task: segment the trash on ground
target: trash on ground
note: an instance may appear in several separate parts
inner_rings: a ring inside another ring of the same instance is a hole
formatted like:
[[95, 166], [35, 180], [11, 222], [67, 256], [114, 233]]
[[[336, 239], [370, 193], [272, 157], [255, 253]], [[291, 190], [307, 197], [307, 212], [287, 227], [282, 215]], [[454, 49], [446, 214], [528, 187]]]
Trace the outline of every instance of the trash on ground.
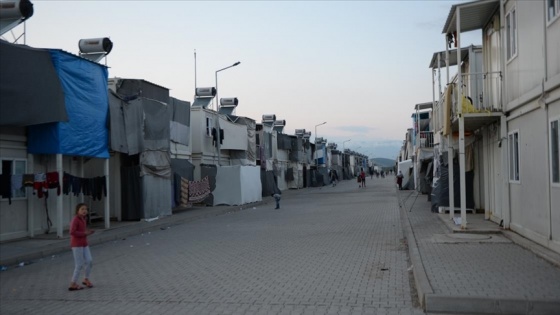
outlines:
[[157, 216], [154, 218], [145, 219], [146, 222], [151, 222], [159, 219], [159, 216]]

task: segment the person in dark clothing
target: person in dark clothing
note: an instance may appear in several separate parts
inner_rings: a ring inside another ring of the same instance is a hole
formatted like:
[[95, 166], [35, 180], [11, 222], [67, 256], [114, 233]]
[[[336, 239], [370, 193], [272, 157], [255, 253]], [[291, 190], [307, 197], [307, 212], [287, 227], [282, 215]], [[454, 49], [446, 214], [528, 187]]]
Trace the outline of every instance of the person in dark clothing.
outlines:
[[397, 184], [399, 188], [399, 190], [402, 190], [402, 185], [403, 177], [404, 177], [401, 171], [400, 170], [396, 177]]
[[280, 207], [281, 192], [280, 191], [276, 193], [274, 193], [270, 196], [274, 197], [276, 204], [276, 205], [275, 209], [279, 209]]

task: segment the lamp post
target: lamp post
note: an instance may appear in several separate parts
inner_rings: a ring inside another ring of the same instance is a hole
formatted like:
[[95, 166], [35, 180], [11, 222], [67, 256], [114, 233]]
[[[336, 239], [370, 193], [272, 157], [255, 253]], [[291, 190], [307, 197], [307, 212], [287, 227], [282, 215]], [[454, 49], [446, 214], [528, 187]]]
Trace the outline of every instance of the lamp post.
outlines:
[[218, 161], [218, 166], [221, 166], [221, 143], [220, 145], [221, 136], [219, 118], [219, 106], [220, 108], [218, 93], [218, 72], [234, 67], [240, 64], [240, 62], [239, 61], [229, 66], [215, 71], [215, 75], [216, 95], [216, 113], [217, 111], [216, 122], [217, 129], [216, 131], [217, 139]]
[[240, 64], [240, 62], [239, 61], [229, 66], [215, 71], [215, 76], [216, 94], [216, 111], [218, 111], [220, 106], [219, 102], [218, 91], [219, 93], [218, 86], [218, 72], [234, 67]]
[[342, 163], [342, 172], [343, 174], [342, 175], [344, 180], [344, 172], [345, 166], [344, 162], [345, 150], [345, 143], [351, 141], [351, 139], [350, 139], [343, 141], [343, 146]]
[[323, 125], [327, 123], [326, 121], [317, 125], [315, 125], [315, 142], [316, 152], [315, 150], [316, 158], [316, 163], [317, 171], [319, 166], [318, 163], [318, 159], [317, 142], [317, 127]]

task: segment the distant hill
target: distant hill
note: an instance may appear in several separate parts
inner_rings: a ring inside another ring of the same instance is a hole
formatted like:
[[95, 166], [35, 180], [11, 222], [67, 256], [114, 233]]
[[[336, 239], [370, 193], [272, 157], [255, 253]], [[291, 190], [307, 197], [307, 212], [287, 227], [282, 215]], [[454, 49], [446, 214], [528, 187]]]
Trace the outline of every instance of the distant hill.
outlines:
[[371, 160], [373, 160], [375, 164], [384, 167], [391, 167], [395, 166], [396, 162], [396, 160], [385, 158], [374, 158]]

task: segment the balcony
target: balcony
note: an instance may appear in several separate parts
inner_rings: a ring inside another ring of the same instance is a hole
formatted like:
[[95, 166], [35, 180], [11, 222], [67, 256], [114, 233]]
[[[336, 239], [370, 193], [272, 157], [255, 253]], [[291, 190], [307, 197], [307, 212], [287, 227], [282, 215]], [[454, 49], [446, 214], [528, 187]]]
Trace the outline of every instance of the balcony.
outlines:
[[418, 136], [419, 142], [419, 147], [422, 148], [433, 148], [434, 146], [434, 133], [430, 131], [430, 132], [423, 131], [419, 133], [419, 138]]

